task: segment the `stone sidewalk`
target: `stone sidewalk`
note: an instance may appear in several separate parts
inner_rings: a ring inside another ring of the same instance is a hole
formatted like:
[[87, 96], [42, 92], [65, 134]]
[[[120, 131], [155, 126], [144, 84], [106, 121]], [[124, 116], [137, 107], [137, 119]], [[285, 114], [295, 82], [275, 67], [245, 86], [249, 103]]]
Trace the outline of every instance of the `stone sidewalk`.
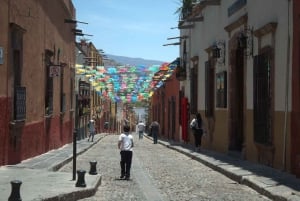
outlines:
[[[21, 181], [20, 194], [22, 201], [72, 201], [87, 197], [94, 195], [97, 188], [101, 183], [101, 174], [91, 175], [86, 171], [85, 178], [86, 187], [75, 187], [77, 180], [73, 180], [73, 173], [59, 172], [58, 171], [61, 167], [70, 162], [72, 163], [73, 157], [73, 142], [58, 149], [50, 151], [44, 154], [23, 161], [16, 165], [4, 166], [0, 167], [0, 194], [1, 200], [8, 200], [12, 191], [11, 181]], [[93, 142], [89, 142], [85, 139], [77, 141], [77, 156], [82, 154], [101, 140], [107, 134], [96, 134]]]

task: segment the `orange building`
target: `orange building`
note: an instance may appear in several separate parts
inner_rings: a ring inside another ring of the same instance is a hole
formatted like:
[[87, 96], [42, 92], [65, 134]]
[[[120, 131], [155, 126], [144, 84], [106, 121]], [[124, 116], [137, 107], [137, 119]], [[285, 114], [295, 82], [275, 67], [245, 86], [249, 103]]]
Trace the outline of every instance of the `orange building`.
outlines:
[[[162, 80], [164, 83], [163, 85], [155, 90], [151, 98], [150, 111], [149, 109], [150, 115], [150, 122], [155, 120], [159, 122], [161, 128], [159, 136], [166, 139], [180, 141], [184, 141], [179, 130], [179, 126], [181, 122], [180, 119], [180, 107], [179, 82], [175, 76], [175, 72], [174, 70], [170, 77], [163, 81], [163, 77]], [[154, 79], [159, 74], [164, 74], [161, 70], [154, 75]]]
[[1, 31], [0, 38], [0, 108], [0, 165], [10, 164], [14, 164], [26, 159], [46, 152], [59, 147], [72, 141], [73, 126], [73, 115], [74, 101], [73, 101], [75, 50], [75, 36], [72, 31], [75, 27], [74, 23], [65, 23], [65, 19], [75, 19], [75, 10], [71, 0], [45, 0], [41, 1], [29, 0], [12, 0], [6, 1], [0, 0], [0, 27]]

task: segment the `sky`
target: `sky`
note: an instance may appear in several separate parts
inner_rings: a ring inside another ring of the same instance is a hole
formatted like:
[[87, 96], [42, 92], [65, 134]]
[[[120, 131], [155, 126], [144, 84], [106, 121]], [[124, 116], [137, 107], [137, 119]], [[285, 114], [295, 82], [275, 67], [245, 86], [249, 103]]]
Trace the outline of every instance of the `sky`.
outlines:
[[[179, 55], [179, 46], [175, 45], [162, 46], [166, 44], [178, 42], [178, 38], [169, 40], [166, 38], [179, 37], [179, 29], [170, 29], [178, 26], [178, 14], [174, 14], [180, 6], [180, 0], [72, 0], [76, 11], [76, 21], [87, 22], [88, 24], [77, 23], [77, 29], [81, 29], [83, 33], [92, 35], [94, 36], [84, 36], [84, 38], [93, 43], [97, 49], [102, 49], [104, 53], [113, 55], [154, 60], [165, 62], [173, 62]], [[82, 36], [77, 36], [78, 42]]]

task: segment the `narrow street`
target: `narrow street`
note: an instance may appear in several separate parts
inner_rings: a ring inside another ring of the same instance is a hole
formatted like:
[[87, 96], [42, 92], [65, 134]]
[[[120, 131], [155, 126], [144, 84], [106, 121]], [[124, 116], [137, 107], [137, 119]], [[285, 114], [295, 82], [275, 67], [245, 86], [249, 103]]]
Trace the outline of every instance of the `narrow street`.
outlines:
[[[154, 144], [147, 138], [139, 140], [137, 134], [134, 133], [135, 144], [131, 174], [131, 180], [127, 181], [118, 179], [120, 175], [120, 168], [119, 163], [120, 157], [117, 145], [118, 135], [108, 135], [97, 144], [77, 158], [77, 169], [82, 169], [87, 170], [87, 175], [90, 168], [89, 161], [96, 160], [98, 173], [102, 175], [102, 182], [94, 196], [81, 200], [92, 201], [118, 201], [122, 200], [151, 201], [157, 201], [161, 200], [168, 201], [188, 201], [211, 200], [244, 200], [270, 200], [259, 194], [247, 186], [241, 185], [234, 181], [202, 164], [178, 152], [159, 144]], [[72, 172], [72, 163], [69, 163], [59, 171]]]

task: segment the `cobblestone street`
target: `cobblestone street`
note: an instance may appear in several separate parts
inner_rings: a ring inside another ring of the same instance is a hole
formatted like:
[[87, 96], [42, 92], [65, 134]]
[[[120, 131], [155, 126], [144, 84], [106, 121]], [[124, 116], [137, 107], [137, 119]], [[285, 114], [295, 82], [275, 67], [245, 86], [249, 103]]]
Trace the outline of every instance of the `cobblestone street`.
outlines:
[[[77, 157], [77, 169], [82, 169], [87, 170], [87, 175], [90, 168], [89, 161], [96, 160], [98, 173], [102, 175], [102, 182], [94, 196], [81, 200], [92, 201], [119, 201], [123, 200], [150, 201], [157, 201], [161, 200], [170, 201], [188, 201], [211, 200], [250, 200], [270, 200], [259, 194], [247, 186], [241, 185], [234, 181], [202, 164], [178, 152], [159, 144], [153, 144], [152, 141], [146, 138], [139, 140], [137, 135], [134, 134], [135, 143], [131, 173], [131, 180], [127, 181], [118, 179], [120, 175], [120, 165], [119, 167], [120, 156], [117, 147], [118, 135], [108, 135], [100, 141], [93, 147], [83, 154]], [[72, 162], [64, 166], [60, 171], [72, 172]]]

